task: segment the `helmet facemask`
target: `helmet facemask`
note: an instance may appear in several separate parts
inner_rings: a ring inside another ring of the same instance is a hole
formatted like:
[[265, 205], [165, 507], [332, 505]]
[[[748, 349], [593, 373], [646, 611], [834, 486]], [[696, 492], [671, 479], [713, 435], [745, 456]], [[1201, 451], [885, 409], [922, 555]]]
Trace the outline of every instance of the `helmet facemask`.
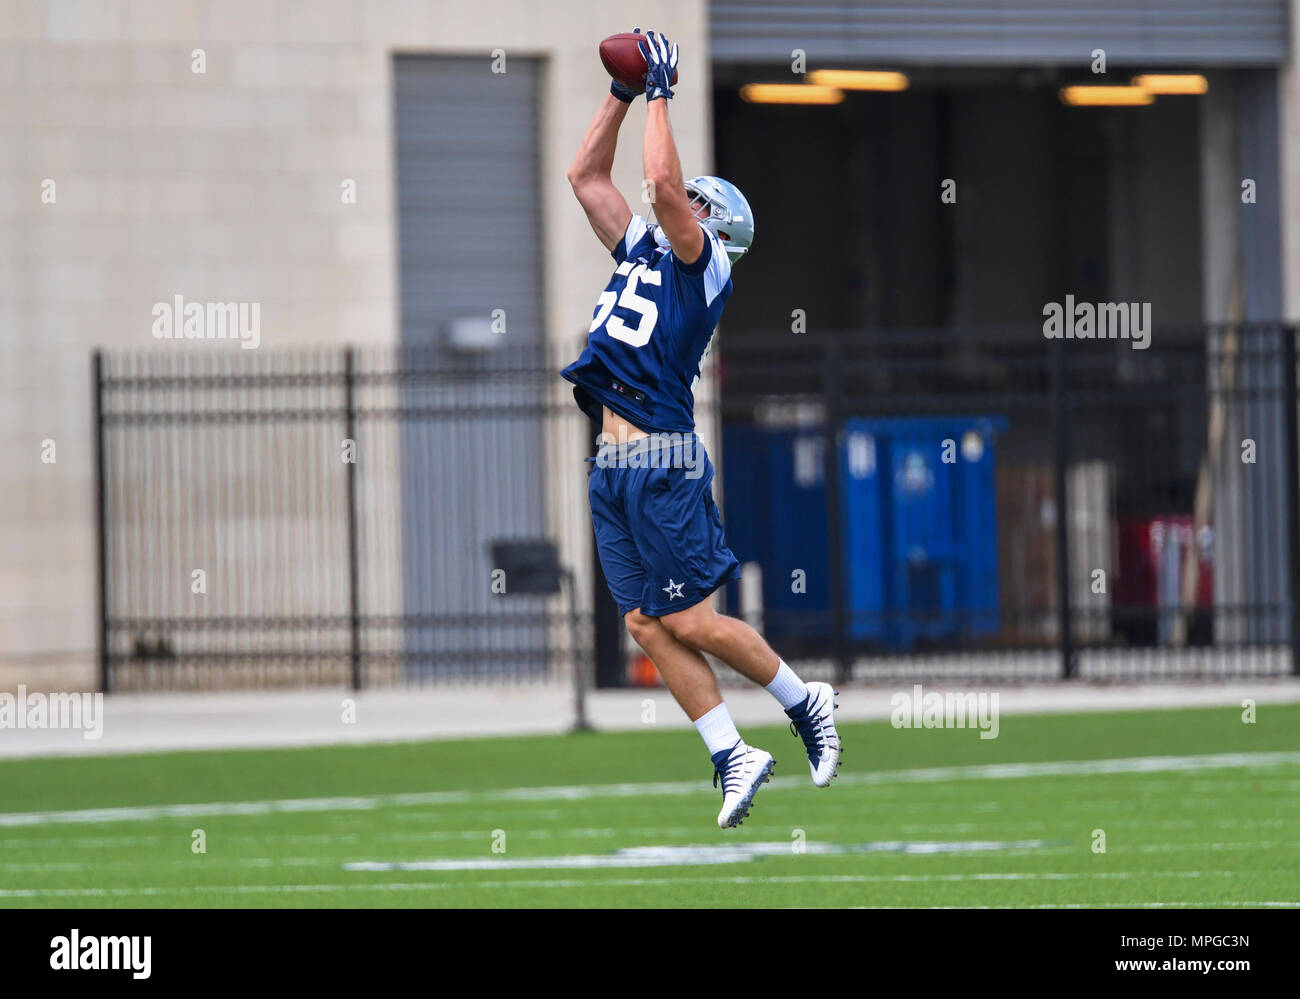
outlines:
[[[703, 226], [719, 238], [733, 264], [748, 251], [748, 242], [737, 245], [737, 237], [744, 235], [738, 228], [733, 234], [733, 226], [745, 220], [733, 213], [741, 206], [732, 206], [707, 188], [705, 184], [717, 184], [712, 178], [697, 178], [685, 183], [685, 192], [690, 209]], [[748, 220], [747, 235], [752, 239], [752, 220]], [[748, 206], [746, 202], [741, 210], [748, 211]]]
[[[748, 203], [740, 192], [726, 182], [719, 182], [717, 178], [699, 177], [685, 182], [684, 187], [688, 206], [700, 224], [718, 237], [733, 265], [748, 250], [753, 234], [753, 220], [737, 212], [749, 213]], [[658, 245], [667, 249], [672, 248], [660, 225], [655, 227], [655, 240]], [[723, 197], [729, 187], [739, 204], [732, 206]], [[710, 188], [719, 188], [716, 192]]]

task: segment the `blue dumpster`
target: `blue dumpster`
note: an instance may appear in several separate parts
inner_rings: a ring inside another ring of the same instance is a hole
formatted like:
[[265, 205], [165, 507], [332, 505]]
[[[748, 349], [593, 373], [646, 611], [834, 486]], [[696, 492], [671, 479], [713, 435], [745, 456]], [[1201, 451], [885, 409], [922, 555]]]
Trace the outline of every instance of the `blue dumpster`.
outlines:
[[890, 648], [908, 649], [918, 642], [997, 632], [999, 625], [994, 463], [994, 440], [1006, 421], [999, 418], [934, 417], [930, 418], [859, 419], [846, 422], [840, 459], [846, 597], [850, 637], [877, 641]]
[[[747, 425], [727, 425], [723, 433], [725, 470], [724, 519], [728, 543], [741, 562], [758, 562], [762, 567], [764, 630], [773, 643], [796, 638], [824, 638], [828, 633], [830, 597], [827, 538], [824, 435], [820, 428], [760, 428]], [[727, 608], [734, 613], [738, 609], [738, 584], [730, 584]]]
[[[953, 417], [854, 419], [845, 423], [839, 450], [841, 537], [848, 638], [894, 650], [908, 650], [918, 644], [993, 633], [999, 628], [994, 446], [997, 433], [1007, 426], [1003, 417]], [[757, 561], [762, 565], [765, 627], [774, 644], [792, 638], [828, 638], [831, 614], [823, 434], [820, 428], [794, 429], [730, 425], [724, 428], [725, 512], [729, 542], [742, 562]], [[805, 593], [792, 586], [792, 572], [803, 569]]]

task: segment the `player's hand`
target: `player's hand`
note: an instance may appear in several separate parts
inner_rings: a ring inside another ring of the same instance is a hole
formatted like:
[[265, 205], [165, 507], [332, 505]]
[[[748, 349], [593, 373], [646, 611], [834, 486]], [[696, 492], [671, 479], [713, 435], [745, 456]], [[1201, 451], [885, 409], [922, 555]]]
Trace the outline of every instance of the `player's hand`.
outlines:
[[626, 104], [631, 104], [637, 95], [637, 93], [616, 80], [611, 79], [610, 92], [616, 99]]
[[[610, 92], [625, 104], [629, 104], [637, 98], [637, 94], [642, 94], [643, 90], [633, 90], [633, 88], [621, 83], [615, 79], [611, 79], [610, 84]], [[641, 31], [640, 27], [633, 27], [632, 32], [633, 35], [640, 35]]]
[[[611, 79], [610, 92], [616, 99], [626, 104], [630, 104], [641, 91], [634, 90], [628, 87], [616, 79]], [[632, 28], [632, 33], [636, 34], [640, 34], [642, 30], [638, 27]]]
[[670, 99], [674, 96], [671, 87], [671, 81], [678, 64], [678, 46], [670, 43], [662, 34], [652, 30], [646, 32], [647, 41], [638, 43], [638, 48], [647, 61], [646, 92], [647, 103], [659, 98]]

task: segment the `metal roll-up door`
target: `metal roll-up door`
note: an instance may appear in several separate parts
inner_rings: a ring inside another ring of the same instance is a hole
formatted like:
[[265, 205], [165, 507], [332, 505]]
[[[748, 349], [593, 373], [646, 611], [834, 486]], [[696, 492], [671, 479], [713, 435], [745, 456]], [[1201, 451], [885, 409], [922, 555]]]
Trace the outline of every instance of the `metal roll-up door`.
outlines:
[[432, 679], [497, 673], [535, 673], [546, 668], [546, 635], [539, 621], [543, 597], [502, 597], [491, 590], [490, 544], [496, 539], [540, 536], [544, 531], [542, 420], [543, 387], [536, 375], [543, 341], [542, 246], [539, 189], [539, 61], [513, 56], [499, 73], [486, 53], [475, 57], [397, 56], [394, 65], [397, 192], [403, 346], [421, 348], [406, 359], [407, 367], [428, 372], [406, 382], [399, 396], [406, 410], [397, 435], [401, 451], [403, 594], [405, 629], [406, 675]]
[[1091, 50], [1102, 48], [1112, 64], [1257, 66], [1284, 64], [1289, 54], [1289, 21], [1287, 0], [933, 0], [882, 3], [839, 0], [715, 0], [710, 4], [711, 54], [715, 62], [790, 62], [792, 49], [804, 49], [812, 68], [836, 62], [937, 63], [980, 65], [1035, 63], [1088, 64]]
[[480, 57], [398, 56], [395, 61], [397, 170], [401, 268], [402, 337], [406, 343], [425, 343], [443, 341], [446, 321], [500, 307], [507, 312], [510, 342], [537, 342], [541, 329], [539, 176], [538, 60], [510, 56], [505, 73], [494, 73], [487, 54]]

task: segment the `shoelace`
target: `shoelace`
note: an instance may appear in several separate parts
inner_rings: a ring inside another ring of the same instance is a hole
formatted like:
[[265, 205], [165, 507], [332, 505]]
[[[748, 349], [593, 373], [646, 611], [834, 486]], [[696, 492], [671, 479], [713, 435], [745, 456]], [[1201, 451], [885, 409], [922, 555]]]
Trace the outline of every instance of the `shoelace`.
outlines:
[[802, 715], [792, 720], [790, 724], [791, 734], [798, 736], [803, 740], [810, 761], [815, 767], [820, 759], [823, 748], [827, 741], [821, 725], [808, 709], [808, 701], [804, 702]]
[[738, 752], [731, 757], [721, 766], [715, 767], [713, 785], [717, 789], [721, 777], [724, 799], [729, 790], [734, 789], [740, 782], [740, 777], [738, 771], [742, 770], [746, 753]]

